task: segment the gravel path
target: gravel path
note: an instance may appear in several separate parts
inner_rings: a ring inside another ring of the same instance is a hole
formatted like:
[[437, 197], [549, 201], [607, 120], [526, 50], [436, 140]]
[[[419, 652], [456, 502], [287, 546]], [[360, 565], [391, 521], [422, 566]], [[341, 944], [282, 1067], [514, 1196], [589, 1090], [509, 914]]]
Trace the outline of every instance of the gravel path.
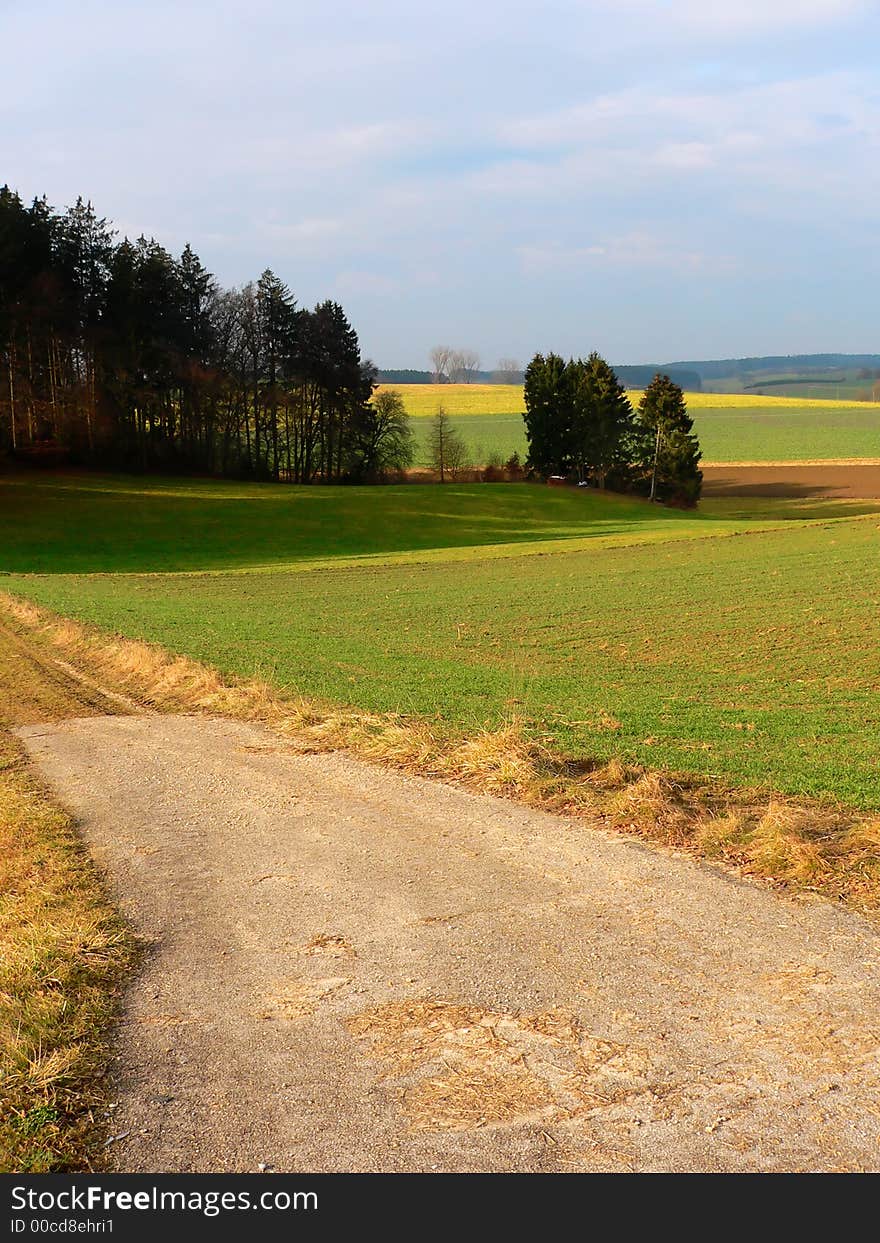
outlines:
[[130, 990], [119, 1040], [114, 1159], [126, 1171], [298, 1170], [843, 1170], [880, 1168], [880, 936], [865, 922], [820, 900], [790, 901], [708, 866], [498, 800], [372, 767], [339, 754], [296, 755], [263, 729], [203, 717], [132, 715], [81, 718], [19, 729], [41, 770], [76, 815], [134, 924], [153, 943], [144, 969]]

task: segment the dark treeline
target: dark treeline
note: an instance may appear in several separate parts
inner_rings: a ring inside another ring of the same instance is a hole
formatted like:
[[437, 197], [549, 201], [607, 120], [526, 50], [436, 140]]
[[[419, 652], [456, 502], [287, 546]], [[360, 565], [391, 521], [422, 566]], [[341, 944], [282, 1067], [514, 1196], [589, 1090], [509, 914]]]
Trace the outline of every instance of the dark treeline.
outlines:
[[[377, 381], [381, 384], [396, 384], [403, 385], [417, 384], [424, 385], [440, 383], [445, 384], [465, 381], [454, 380], [445, 375], [438, 376], [435, 372], [423, 370], [409, 369], [379, 368]], [[523, 374], [520, 370], [512, 375], [497, 370], [474, 370], [469, 373], [469, 382], [477, 384], [522, 384]]]
[[[696, 370], [687, 370], [674, 365], [670, 367], [653, 364], [639, 365], [615, 365], [614, 370], [625, 387], [643, 389], [659, 371], [665, 373], [680, 387], [690, 392], [699, 392], [702, 388], [702, 381]], [[454, 382], [445, 376], [438, 377], [436, 372], [425, 370], [380, 368], [377, 382], [385, 384], [429, 384]], [[474, 371], [471, 377], [473, 383], [520, 384], [524, 382], [524, 372], [517, 367], [513, 369], [505, 369], [500, 367], [493, 371]]]
[[286, 285], [270, 271], [241, 289], [222, 289], [188, 245], [177, 259], [152, 238], [117, 241], [113, 229], [83, 200], [58, 214], [42, 198], [25, 207], [18, 195], [4, 186], [0, 197], [0, 451], [35, 457], [62, 453], [71, 461], [128, 469], [184, 471], [296, 482], [370, 480], [407, 464], [408, 438], [396, 436], [385, 446], [371, 401], [376, 369], [361, 357], [357, 335], [339, 304], [327, 300], [311, 310], [299, 309]]

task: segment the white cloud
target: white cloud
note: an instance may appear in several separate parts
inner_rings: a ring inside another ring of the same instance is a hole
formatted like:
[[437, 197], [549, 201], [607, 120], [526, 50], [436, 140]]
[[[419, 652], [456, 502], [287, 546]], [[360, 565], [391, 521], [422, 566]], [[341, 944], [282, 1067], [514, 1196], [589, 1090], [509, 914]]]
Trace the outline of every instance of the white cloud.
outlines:
[[[847, 169], [860, 169], [866, 184], [875, 184], [880, 156], [880, 95], [870, 77], [858, 72], [842, 71], [761, 84], [721, 84], [713, 91], [656, 89], [642, 84], [561, 110], [507, 122], [499, 128], [499, 139], [528, 155], [487, 176], [485, 185], [504, 187], [505, 173], [521, 168], [526, 194], [535, 186], [554, 192], [589, 184], [598, 189], [624, 176], [633, 189], [653, 175], [667, 175], [669, 187], [677, 176], [690, 184], [713, 184], [733, 194], [733, 202], [755, 190], [804, 189], [818, 202], [830, 190], [838, 204], [837, 186], [847, 186]], [[849, 214], [863, 215], [869, 208], [865, 199], [858, 195], [840, 206]], [[791, 203], [775, 198], [784, 211]]]
[[716, 154], [711, 144], [705, 142], [694, 141], [663, 143], [651, 156], [651, 163], [662, 168], [685, 171], [712, 168], [716, 162]]
[[600, 7], [626, 17], [627, 21], [636, 19], [650, 24], [658, 19], [679, 32], [730, 34], [758, 33], [788, 27], [802, 28], [807, 26], [833, 24], [865, 12], [869, 5], [868, 0], [672, 0], [660, 6], [654, 0], [607, 0]]
[[338, 273], [334, 282], [335, 293], [343, 297], [355, 297], [386, 298], [399, 293], [401, 288], [400, 281], [388, 274], [382, 272], [349, 270]]
[[575, 274], [587, 268], [640, 269], [683, 269], [691, 271], [718, 271], [731, 269], [733, 260], [724, 255], [712, 254], [669, 236], [665, 237], [645, 231], [634, 231], [605, 238], [587, 245], [569, 246], [553, 241], [517, 247], [517, 256], [525, 272], [537, 275], [547, 275], [563, 273]]

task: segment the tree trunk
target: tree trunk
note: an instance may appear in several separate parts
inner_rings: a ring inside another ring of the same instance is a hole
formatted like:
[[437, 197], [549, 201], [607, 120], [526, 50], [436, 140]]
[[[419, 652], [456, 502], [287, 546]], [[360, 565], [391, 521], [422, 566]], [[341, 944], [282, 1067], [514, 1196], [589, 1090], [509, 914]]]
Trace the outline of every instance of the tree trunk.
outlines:
[[11, 442], [14, 453], [17, 447], [16, 426], [15, 392], [14, 377], [14, 358], [15, 354], [14, 347], [10, 342], [8, 357], [8, 377], [10, 401]]

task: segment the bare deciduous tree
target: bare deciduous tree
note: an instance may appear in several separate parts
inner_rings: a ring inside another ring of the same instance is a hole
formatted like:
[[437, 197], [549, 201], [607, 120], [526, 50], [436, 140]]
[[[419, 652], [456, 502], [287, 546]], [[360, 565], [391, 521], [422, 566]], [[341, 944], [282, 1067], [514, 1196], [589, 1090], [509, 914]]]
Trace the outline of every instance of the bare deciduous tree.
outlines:
[[450, 351], [448, 366], [448, 374], [451, 381], [457, 383], [471, 383], [480, 366], [480, 357], [475, 351], [464, 348]]
[[469, 349], [460, 351], [462, 358], [462, 365], [464, 373], [464, 382], [468, 383], [472, 382], [480, 368], [480, 357], [478, 353]]
[[518, 359], [507, 357], [499, 360], [498, 364], [493, 376], [496, 383], [503, 384], [518, 384], [522, 382], [522, 370]]
[[472, 468], [469, 454], [466, 444], [457, 432], [453, 429], [452, 434], [448, 441], [446, 468], [453, 482], [457, 482], [464, 474]]
[[438, 345], [432, 348], [429, 355], [432, 366], [432, 371], [435, 383], [440, 383], [449, 378], [449, 370], [450, 358], [452, 354], [450, 347], [442, 345]]

